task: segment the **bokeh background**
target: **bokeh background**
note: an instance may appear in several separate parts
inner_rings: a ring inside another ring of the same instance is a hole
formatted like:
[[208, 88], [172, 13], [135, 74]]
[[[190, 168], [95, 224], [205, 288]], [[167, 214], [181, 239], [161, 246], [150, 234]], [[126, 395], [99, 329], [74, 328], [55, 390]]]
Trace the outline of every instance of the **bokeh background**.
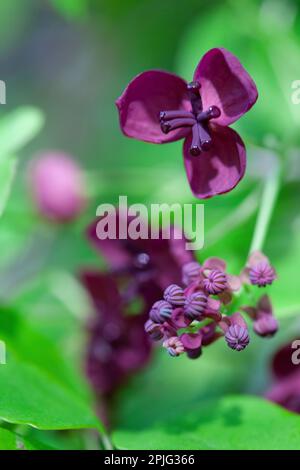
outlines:
[[[300, 432], [300, 417], [284, 412], [250, 396], [262, 396], [274, 381], [270, 364], [274, 353], [280, 346], [300, 335], [299, 265], [300, 261], [300, 106], [292, 102], [292, 82], [300, 78], [300, 2], [293, 0], [235, 1], [104, 0], [2, 0], [0, 4], [0, 77], [7, 85], [7, 104], [0, 109], [0, 154], [3, 161], [17, 156], [16, 176], [12, 182], [13, 168], [5, 166], [1, 179], [6, 207], [0, 219], [0, 337], [8, 346], [8, 364], [0, 367], [0, 411], [4, 431], [17, 433], [32, 442], [39, 442], [42, 448], [96, 448], [100, 445], [93, 431], [47, 431], [53, 429], [96, 427], [90, 414], [96, 407], [94, 397], [83, 372], [86, 341], [85, 324], [92, 311], [89, 299], [76, 277], [81, 268], [91, 266], [105, 270], [105, 263], [84, 238], [85, 226], [93, 220], [98, 204], [117, 203], [119, 195], [126, 194], [130, 202], [196, 202], [191, 194], [184, 171], [180, 142], [164, 146], [146, 144], [125, 138], [120, 131], [115, 101], [131, 78], [142, 71], [159, 68], [175, 72], [189, 80], [202, 54], [214, 46], [224, 46], [238, 56], [257, 84], [260, 98], [255, 107], [234, 126], [240, 133], [248, 148], [248, 169], [244, 180], [232, 193], [205, 201], [205, 248], [197, 255], [200, 260], [209, 255], [225, 257], [231, 270], [239, 271], [244, 266], [250, 246], [265, 179], [275, 163], [281, 165], [281, 184], [264, 249], [279, 273], [279, 279], [271, 290], [275, 313], [280, 323], [280, 333], [268, 341], [252, 337], [251, 347], [240, 355], [218, 343], [207, 349], [199, 360], [189, 361], [184, 357], [174, 360], [159, 348], [145, 369], [129, 379], [114, 397], [111, 420], [114, 446], [133, 449], [146, 444], [170, 448], [228, 448], [297, 446], [289, 436], [283, 441], [277, 438], [282, 427]], [[73, 156], [85, 173], [89, 199], [85, 212], [73, 223], [59, 225], [43, 220], [33, 203], [28, 178], [28, 164], [35, 155], [50, 149], [62, 150]], [[66, 389], [74, 398], [74, 407], [66, 412]], [[212, 402], [210, 413], [196, 412], [208, 400]], [[44, 431], [35, 431], [27, 425], [32, 423]], [[78, 410], [78, 421], [70, 423]], [[259, 423], [253, 419], [254, 415], [262, 417]]]

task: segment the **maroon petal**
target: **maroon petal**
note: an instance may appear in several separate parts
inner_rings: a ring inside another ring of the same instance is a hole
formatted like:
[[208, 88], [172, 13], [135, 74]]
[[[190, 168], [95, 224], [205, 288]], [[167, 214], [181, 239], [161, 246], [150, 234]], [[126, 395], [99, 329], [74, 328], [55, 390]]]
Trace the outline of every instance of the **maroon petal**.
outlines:
[[200, 199], [204, 199], [231, 191], [237, 185], [244, 175], [246, 166], [246, 150], [243, 142], [237, 133], [228, 127], [224, 127], [217, 126], [211, 132], [212, 142], [212, 146], [210, 150], [202, 153], [197, 157], [190, 155], [190, 149], [193, 137], [189, 136], [185, 139], [183, 150], [186, 172], [192, 192]]
[[194, 80], [200, 82], [201, 86], [201, 95], [203, 103], [203, 108], [206, 109], [211, 106], [217, 106], [221, 111], [221, 116], [213, 120], [221, 125], [226, 126], [236, 121], [253, 106], [257, 99], [258, 95], [257, 89], [255, 83], [236, 57], [224, 48], [214, 48], [207, 52], [203, 57], [197, 67], [194, 76]]
[[125, 135], [136, 139], [153, 143], [163, 143], [175, 141], [187, 135], [191, 131], [187, 128], [171, 131], [167, 134], [163, 133], [160, 126], [159, 114], [161, 111], [174, 110], [190, 110], [190, 104], [187, 97], [186, 82], [178, 76], [163, 71], [155, 70], [150, 70], [135, 77], [129, 84], [121, 96], [117, 99], [116, 104], [119, 111], [120, 124], [122, 131]]

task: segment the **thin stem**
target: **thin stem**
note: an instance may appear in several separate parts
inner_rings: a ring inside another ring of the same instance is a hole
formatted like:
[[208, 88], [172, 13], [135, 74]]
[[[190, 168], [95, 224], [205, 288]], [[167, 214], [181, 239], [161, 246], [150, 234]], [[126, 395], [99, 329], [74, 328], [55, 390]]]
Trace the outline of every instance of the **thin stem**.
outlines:
[[263, 248], [265, 240], [268, 230], [278, 194], [280, 189], [280, 165], [278, 159], [274, 158], [272, 166], [266, 180], [263, 192], [260, 206], [257, 218], [253, 236], [249, 253], [250, 254], [254, 251], [261, 251]]

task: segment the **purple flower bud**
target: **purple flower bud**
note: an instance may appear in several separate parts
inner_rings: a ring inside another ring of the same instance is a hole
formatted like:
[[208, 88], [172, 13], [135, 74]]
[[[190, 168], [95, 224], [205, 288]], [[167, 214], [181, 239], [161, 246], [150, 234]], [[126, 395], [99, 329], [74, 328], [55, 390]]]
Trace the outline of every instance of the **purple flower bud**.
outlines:
[[257, 318], [258, 319], [254, 321], [253, 328], [254, 332], [258, 335], [264, 337], [268, 336], [272, 336], [277, 332], [278, 328], [278, 323], [276, 319], [273, 315], [268, 314], [264, 314]]
[[207, 297], [204, 293], [200, 292], [196, 292], [187, 297], [184, 307], [184, 312], [186, 317], [192, 320], [199, 320], [205, 309], [207, 304]]
[[267, 285], [271, 285], [276, 278], [276, 274], [274, 269], [268, 262], [264, 261], [262, 261], [250, 268], [249, 273], [249, 277], [251, 284], [256, 285], [259, 287], [264, 287]]
[[201, 267], [199, 263], [195, 261], [194, 261], [187, 263], [183, 266], [182, 271], [182, 280], [183, 284], [187, 286], [192, 283], [198, 280], [200, 276], [201, 272]]
[[162, 323], [171, 318], [172, 312], [172, 306], [167, 302], [163, 300], [162, 300], [155, 302], [152, 307], [149, 315], [151, 320], [155, 323]]
[[175, 306], [183, 306], [185, 302], [185, 296], [184, 292], [182, 288], [175, 284], [172, 284], [166, 288], [164, 292], [164, 299], [171, 304]]
[[83, 209], [85, 205], [85, 187], [81, 170], [70, 156], [60, 152], [50, 152], [42, 155], [36, 160], [31, 163], [29, 177], [32, 194], [39, 211], [45, 218], [58, 222], [65, 222], [76, 218]]
[[204, 280], [204, 286], [206, 290], [209, 294], [215, 295], [220, 293], [224, 291], [226, 289], [227, 285], [227, 278], [225, 273], [221, 271], [217, 270], [213, 270], [209, 272], [208, 272], [207, 276]]
[[166, 339], [163, 344], [163, 347], [165, 347], [170, 355], [173, 357], [177, 357], [178, 356], [184, 352], [184, 347], [181, 341], [178, 337], [174, 336], [173, 337]]
[[157, 341], [158, 341], [163, 338], [163, 333], [159, 324], [155, 323], [150, 319], [145, 323], [145, 330], [152, 340]]
[[232, 324], [234, 325], [229, 326], [225, 335], [225, 339], [229, 347], [237, 351], [240, 351], [246, 348], [250, 341], [247, 329], [237, 324]]

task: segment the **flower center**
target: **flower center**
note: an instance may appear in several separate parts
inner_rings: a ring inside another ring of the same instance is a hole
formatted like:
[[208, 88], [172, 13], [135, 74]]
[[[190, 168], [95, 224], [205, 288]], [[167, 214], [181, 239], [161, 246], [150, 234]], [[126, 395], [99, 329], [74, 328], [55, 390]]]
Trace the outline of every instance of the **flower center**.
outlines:
[[194, 82], [190, 82], [187, 86], [188, 94], [192, 109], [192, 111], [179, 110], [171, 111], [161, 111], [159, 117], [162, 131], [166, 134], [173, 130], [181, 128], [188, 127], [192, 129], [192, 143], [190, 149], [191, 155], [198, 156], [203, 151], [208, 151], [211, 146], [211, 138], [208, 124], [211, 119], [219, 117], [221, 113], [219, 108], [215, 106], [210, 106], [205, 112], [203, 109], [202, 101], [200, 93], [200, 83], [196, 81]]

